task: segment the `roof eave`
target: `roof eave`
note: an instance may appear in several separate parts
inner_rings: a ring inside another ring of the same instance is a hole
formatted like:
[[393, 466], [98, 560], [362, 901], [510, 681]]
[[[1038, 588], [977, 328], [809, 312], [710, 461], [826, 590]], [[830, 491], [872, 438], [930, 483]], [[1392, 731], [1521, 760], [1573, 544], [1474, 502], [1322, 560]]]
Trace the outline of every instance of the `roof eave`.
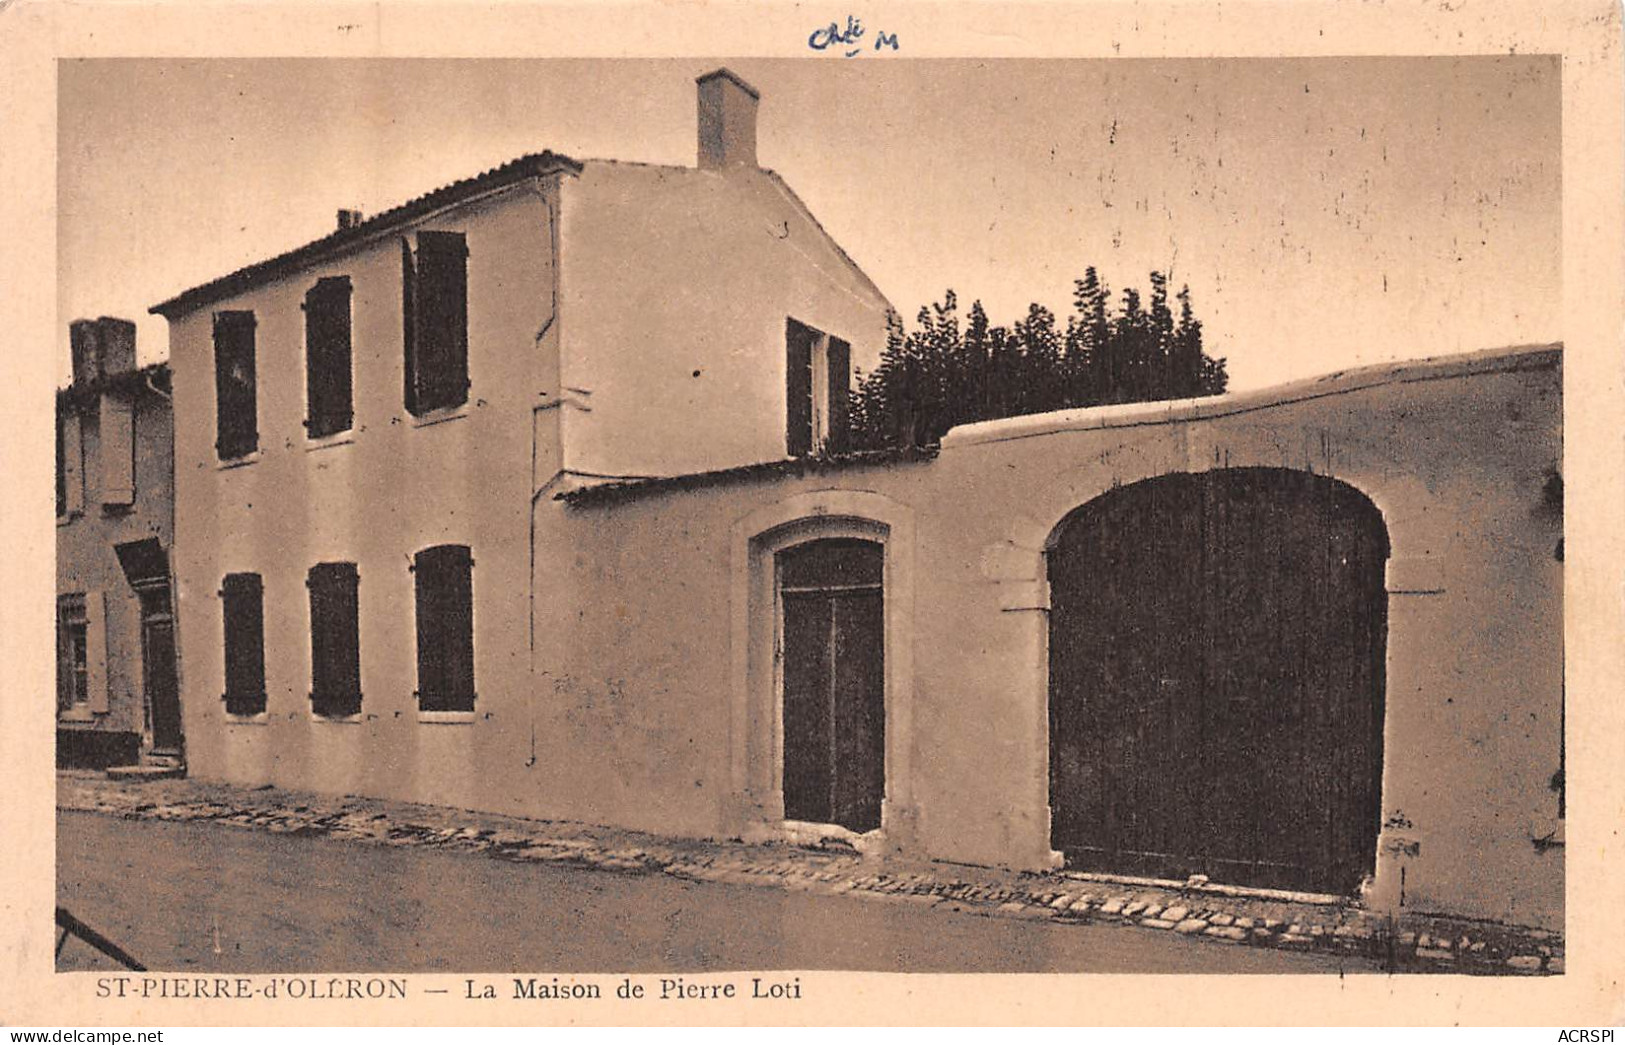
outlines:
[[468, 179], [445, 186], [379, 214], [352, 227], [342, 229], [307, 244], [194, 287], [149, 308], [148, 312], [172, 321], [208, 305], [230, 298], [338, 255], [397, 230], [438, 211], [526, 181], [556, 173], [580, 174], [582, 163], [561, 154], [546, 152], [523, 158]]

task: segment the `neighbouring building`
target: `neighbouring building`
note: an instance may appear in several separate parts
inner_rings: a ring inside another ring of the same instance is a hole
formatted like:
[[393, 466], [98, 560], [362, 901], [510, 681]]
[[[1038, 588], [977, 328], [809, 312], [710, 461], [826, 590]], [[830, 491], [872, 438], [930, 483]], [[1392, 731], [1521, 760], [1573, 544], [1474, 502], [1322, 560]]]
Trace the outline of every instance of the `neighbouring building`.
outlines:
[[754, 163], [756, 92], [723, 70], [700, 79], [697, 170], [535, 155], [365, 220], [347, 211], [333, 235], [155, 306], [170, 321], [177, 417], [177, 568], [190, 771], [205, 778], [376, 796], [694, 836], [800, 839], [843, 836], [861, 847], [969, 863], [1184, 878], [1366, 898], [1371, 904], [1561, 928], [1563, 912], [1561, 350], [1549, 345], [1374, 367], [1263, 392], [1037, 415], [956, 428], [934, 452], [850, 455], [842, 444], [850, 367], [882, 345], [888, 304], [780, 181]]
[[72, 384], [56, 393], [57, 632], [57, 748], [59, 765], [94, 767], [178, 763], [183, 753], [170, 556], [173, 528], [172, 414], [170, 404], [170, 372], [165, 364], [136, 367], [134, 324], [122, 319], [106, 318], [71, 323]]

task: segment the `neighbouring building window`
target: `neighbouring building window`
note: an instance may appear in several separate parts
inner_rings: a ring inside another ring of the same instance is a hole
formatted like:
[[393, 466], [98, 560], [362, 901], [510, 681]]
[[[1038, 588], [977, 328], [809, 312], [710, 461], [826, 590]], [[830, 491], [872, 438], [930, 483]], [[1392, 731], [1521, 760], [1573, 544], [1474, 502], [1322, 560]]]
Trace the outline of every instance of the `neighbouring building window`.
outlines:
[[266, 708], [263, 625], [263, 589], [260, 575], [251, 573], [236, 573], [225, 576], [221, 591], [224, 627], [225, 691], [224, 697], [226, 712], [231, 715], [248, 716], [264, 713]]
[[325, 717], [347, 717], [359, 714], [361, 709], [358, 621], [358, 572], [355, 563], [319, 563], [309, 571], [307, 582], [310, 600], [312, 667], [311, 701], [314, 714]]
[[134, 505], [135, 489], [135, 401], [131, 396], [109, 392], [101, 395], [99, 410], [99, 442], [100, 500], [106, 508], [126, 508]]
[[849, 396], [850, 380], [850, 343], [789, 318], [786, 325], [787, 363], [787, 452], [791, 457], [843, 453], [850, 448]]
[[348, 276], [322, 278], [307, 292], [304, 303], [306, 339], [307, 415], [305, 426], [310, 437], [317, 438], [349, 430], [353, 420], [352, 371], [351, 283]]
[[60, 597], [58, 604], [57, 638], [58, 648], [58, 713], [88, 709], [90, 695], [88, 674], [89, 658], [89, 633], [85, 594], [72, 594]]
[[245, 456], [258, 448], [255, 340], [256, 319], [252, 311], [226, 311], [215, 314], [213, 329], [216, 367], [217, 451], [220, 460], [229, 460]]
[[57, 409], [55, 421], [55, 514], [59, 519], [67, 515], [67, 488], [65, 467], [64, 434], [64, 420], [60, 409]]
[[69, 517], [82, 513], [85, 491], [83, 472], [83, 437], [81, 420], [77, 413], [71, 411], [65, 415], [58, 413], [58, 516]]
[[415, 574], [418, 699], [422, 711], [473, 711], [475, 698], [472, 615], [472, 559], [469, 547], [459, 545], [441, 545], [418, 552], [413, 568]]
[[403, 239], [403, 319], [405, 362], [405, 399], [408, 410], [417, 416], [466, 404], [470, 385], [468, 366], [467, 252], [466, 237], [460, 233], [423, 231], [418, 234], [415, 254], [409, 242]]

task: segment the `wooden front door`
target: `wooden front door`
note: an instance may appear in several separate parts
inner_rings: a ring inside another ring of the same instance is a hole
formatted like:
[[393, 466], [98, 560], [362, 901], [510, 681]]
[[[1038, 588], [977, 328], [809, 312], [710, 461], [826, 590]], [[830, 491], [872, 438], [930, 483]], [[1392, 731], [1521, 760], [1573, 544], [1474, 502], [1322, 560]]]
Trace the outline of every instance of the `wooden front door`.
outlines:
[[152, 748], [155, 753], [179, 755], [182, 750], [183, 738], [178, 689], [175, 631], [168, 586], [164, 585], [138, 589], [142, 613], [143, 683]]
[[1283, 469], [1235, 469], [1165, 476], [1109, 492], [1073, 514], [1048, 557], [1052, 597], [1050, 669], [1052, 843], [1078, 869], [1181, 879], [1195, 873], [1228, 883], [1348, 894], [1373, 870], [1380, 808], [1386, 629], [1386, 531], [1374, 506], [1355, 490], [1332, 479]]
[[860, 833], [880, 827], [884, 786], [884, 656], [882, 546], [859, 539], [823, 539], [787, 548], [776, 556], [781, 632], [783, 771], [784, 816], [790, 820], [836, 824]]

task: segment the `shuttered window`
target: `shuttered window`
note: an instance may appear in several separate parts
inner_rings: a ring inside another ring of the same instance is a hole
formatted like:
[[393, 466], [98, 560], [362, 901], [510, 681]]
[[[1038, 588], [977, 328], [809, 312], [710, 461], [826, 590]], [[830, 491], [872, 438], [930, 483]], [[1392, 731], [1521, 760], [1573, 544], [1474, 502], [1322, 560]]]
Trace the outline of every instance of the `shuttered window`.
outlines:
[[472, 559], [469, 547], [458, 545], [442, 545], [418, 552], [413, 567], [415, 577], [418, 696], [421, 711], [473, 711], [475, 701], [472, 614]]
[[849, 343], [789, 318], [786, 327], [786, 396], [787, 418], [786, 450], [789, 457], [844, 453], [850, 450], [850, 387], [851, 349]]
[[62, 455], [60, 465], [63, 500], [63, 514], [69, 517], [83, 513], [85, 493], [82, 420], [76, 412], [71, 412], [61, 418]]
[[258, 448], [255, 340], [255, 317], [252, 311], [226, 311], [215, 314], [213, 329], [216, 367], [217, 451], [220, 460], [229, 460], [247, 455]]
[[127, 507], [133, 505], [135, 490], [135, 406], [133, 398], [125, 393], [106, 392], [100, 397], [99, 424], [100, 443], [98, 452], [100, 475], [100, 498], [105, 507]]
[[403, 323], [406, 370], [406, 405], [415, 416], [466, 404], [470, 385], [468, 366], [467, 254], [466, 237], [460, 233], [426, 231], [418, 233], [416, 254], [403, 240]]
[[828, 374], [828, 420], [825, 452], [832, 454], [847, 453], [850, 449], [850, 361], [851, 351], [849, 343], [839, 338], [831, 336], [828, 341], [827, 352]]
[[59, 405], [55, 417], [55, 514], [59, 519], [67, 515], [67, 487], [65, 466], [64, 431], [64, 419]]
[[787, 352], [787, 383], [786, 388], [787, 422], [786, 449], [790, 457], [810, 455], [813, 448], [813, 358], [814, 348], [820, 336], [818, 332], [792, 319], [788, 319], [786, 332]]
[[325, 717], [347, 717], [359, 714], [361, 709], [358, 619], [358, 572], [354, 563], [321, 563], [311, 568], [307, 581], [310, 603], [312, 670], [311, 702], [314, 714]]
[[57, 707], [59, 713], [70, 712], [77, 708], [88, 707], [89, 697], [89, 639], [86, 597], [82, 594], [60, 596], [58, 607], [57, 637], [58, 649]]
[[260, 575], [251, 573], [236, 573], [225, 576], [221, 590], [224, 628], [225, 706], [227, 714], [245, 716], [265, 713], [266, 704], [263, 629], [263, 590]]
[[318, 438], [349, 430], [353, 421], [352, 378], [351, 282], [347, 276], [321, 278], [306, 294], [304, 305], [306, 337], [307, 417], [305, 424], [309, 437]]

